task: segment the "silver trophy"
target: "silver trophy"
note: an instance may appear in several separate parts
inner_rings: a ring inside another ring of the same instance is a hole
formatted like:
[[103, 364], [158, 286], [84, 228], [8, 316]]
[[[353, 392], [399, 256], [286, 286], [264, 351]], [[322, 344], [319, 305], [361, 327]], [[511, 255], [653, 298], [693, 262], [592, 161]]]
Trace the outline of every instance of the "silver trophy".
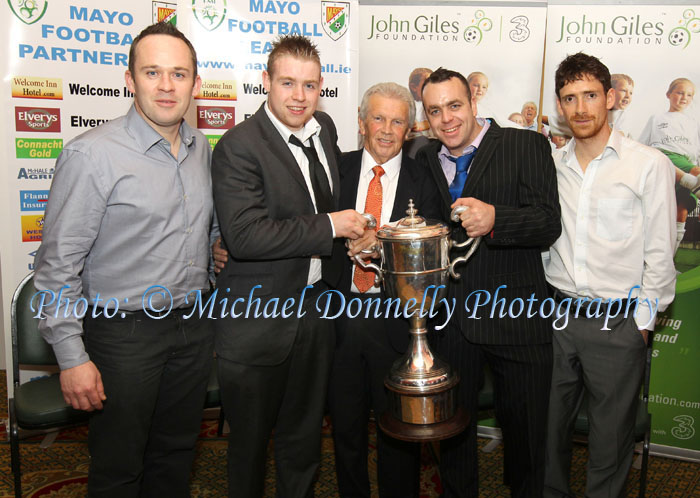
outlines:
[[[456, 387], [460, 378], [446, 362], [435, 356], [430, 350], [427, 338], [426, 318], [417, 312], [409, 319], [411, 339], [406, 354], [394, 363], [384, 382], [387, 390], [389, 409], [379, 419], [380, 428], [391, 437], [408, 441], [433, 441], [449, 438], [465, 430], [469, 417], [459, 405]], [[377, 233], [380, 266], [366, 261], [358, 254], [354, 258], [361, 267], [376, 271], [375, 285], [383, 284], [387, 296], [400, 299], [402, 307], [411, 299], [415, 300], [415, 310], [429, 309], [433, 301], [439, 302], [445, 295], [450, 273], [456, 280], [461, 276], [454, 271], [454, 265], [467, 261], [478, 247], [481, 238], [471, 238], [459, 244], [449, 238], [450, 229], [444, 223], [427, 221], [418, 215], [411, 199], [406, 217], [393, 226], [384, 226]], [[452, 247], [470, 247], [465, 255], [450, 262], [448, 253]], [[459, 205], [451, 213], [452, 221], [459, 221], [459, 214], [468, 208]], [[377, 225], [372, 215], [365, 214], [370, 228]]]

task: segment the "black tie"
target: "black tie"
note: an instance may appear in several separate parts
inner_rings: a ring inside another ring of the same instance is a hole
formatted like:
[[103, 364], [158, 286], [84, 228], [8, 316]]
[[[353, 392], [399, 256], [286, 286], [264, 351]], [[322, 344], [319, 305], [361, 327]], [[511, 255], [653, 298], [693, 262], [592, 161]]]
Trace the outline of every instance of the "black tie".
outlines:
[[308, 160], [311, 183], [318, 213], [328, 213], [333, 211], [332, 196], [327, 175], [320, 161], [314, 146], [312, 137], [309, 141], [310, 147], [304, 146], [300, 140], [294, 135], [290, 135], [289, 142], [297, 147], [301, 147]]

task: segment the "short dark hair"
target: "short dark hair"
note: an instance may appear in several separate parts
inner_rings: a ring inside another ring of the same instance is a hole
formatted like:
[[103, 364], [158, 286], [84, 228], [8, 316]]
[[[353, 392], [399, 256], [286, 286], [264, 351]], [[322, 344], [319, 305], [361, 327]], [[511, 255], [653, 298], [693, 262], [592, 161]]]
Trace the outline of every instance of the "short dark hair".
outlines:
[[300, 59], [314, 61], [320, 65], [320, 55], [317, 46], [307, 38], [301, 35], [288, 35], [281, 36], [273, 42], [271, 51], [268, 56], [267, 71], [271, 78], [274, 70], [274, 63], [280, 58], [287, 55]]
[[555, 92], [558, 100], [560, 97], [560, 89], [567, 84], [580, 80], [587, 76], [600, 81], [606, 94], [612, 88], [611, 77], [609, 70], [598, 58], [590, 55], [581, 52], [568, 56], [558, 65], [555, 75]]
[[429, 84], [435, 84], [444, 82], [454, 78], [458, 79], [464, 85], [469, 100], [471, 103], [471, 92], [466, 78], [461, 73], [440, 67], [431, 73], [425, 81], [421, 89], [421, 95], [425, 87]]
[[192, 44], [180, 30], [172, 24], [168, 22], [158, 22], [147, 27], [141, 31], [133, 41], [130, 48], [129, 53], [128, 69], [132, 75], [134, 75], [136, 54], [136, 48], [140, 41], [144, 38], [151, 35], [167, 35], [182, 40], [187, 46], [190, 52], [193, 66], [193, 78], [197, 76], [197, 59], [196, 52]]

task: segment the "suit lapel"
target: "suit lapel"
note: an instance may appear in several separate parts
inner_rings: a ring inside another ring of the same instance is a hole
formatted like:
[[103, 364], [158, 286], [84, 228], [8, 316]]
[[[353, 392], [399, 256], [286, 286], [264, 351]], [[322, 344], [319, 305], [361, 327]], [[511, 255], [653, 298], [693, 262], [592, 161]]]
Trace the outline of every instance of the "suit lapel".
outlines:
[[341, 162], [340, 177], [340, 209], [355, 209], [359, 179], [361, 170], [362, 152], [361, 148], [358, 154], [358, 151], [349, 153]]
[[[395, 221], [400, 219], [406, 216], [406, 211], [408, 208], [408, 202], [417, 194], [410, 188], [416, 186], [418, 181], [414, 176], [414, 171], [408, 166], [404, 156], [402, 160], [398, 178], [398, 182], [390, 220]], [[424, 206], [416, 206], [420, 213]]]
[[308, 192], [308, 188], [300, 168], [288, 146], [268, 116], [264, 108], [264, 103], [255, 114], [261, 129], [261, 137], [266, 142], [266, 146], [275, 156], [279, 158], [281, 166], [285, 168], [303, 189]]
[[480, 178], [492, 162], [492, 157], [496, 151], [502, 138], [503, 131], [495, 122], [491, 121], [489, 128], [484, 136], [471, 165], [469, 169], [469, 173], [463, 190], [462, 197], [470, 197], [475, 188]]
[[319, 138], [322, 145], [325, 156], [326, 157], [331, 175], [331, 181], [334, 205], [338, 207], [340, 196], [340, 181], [339, 170], [335, 152], [335, 147], [331, 140], [330, 133], [320, 120], [321, 128]]
[[452, 199], [449, 190], [449, 186], [439, 160], [438, 154], [442, 145], [438, 140], [434, 140], [425, 150], [427, 164], [436, 182], [447, 211], [452, 204]]

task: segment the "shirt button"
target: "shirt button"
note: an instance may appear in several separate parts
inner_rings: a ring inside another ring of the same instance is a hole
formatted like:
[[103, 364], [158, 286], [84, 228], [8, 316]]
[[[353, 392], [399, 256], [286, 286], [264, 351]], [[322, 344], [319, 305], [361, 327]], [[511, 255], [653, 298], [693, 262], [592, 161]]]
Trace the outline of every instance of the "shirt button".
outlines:
[[193, 262], [191, 259], [188, 263], [188, 266], [193, 266]]

